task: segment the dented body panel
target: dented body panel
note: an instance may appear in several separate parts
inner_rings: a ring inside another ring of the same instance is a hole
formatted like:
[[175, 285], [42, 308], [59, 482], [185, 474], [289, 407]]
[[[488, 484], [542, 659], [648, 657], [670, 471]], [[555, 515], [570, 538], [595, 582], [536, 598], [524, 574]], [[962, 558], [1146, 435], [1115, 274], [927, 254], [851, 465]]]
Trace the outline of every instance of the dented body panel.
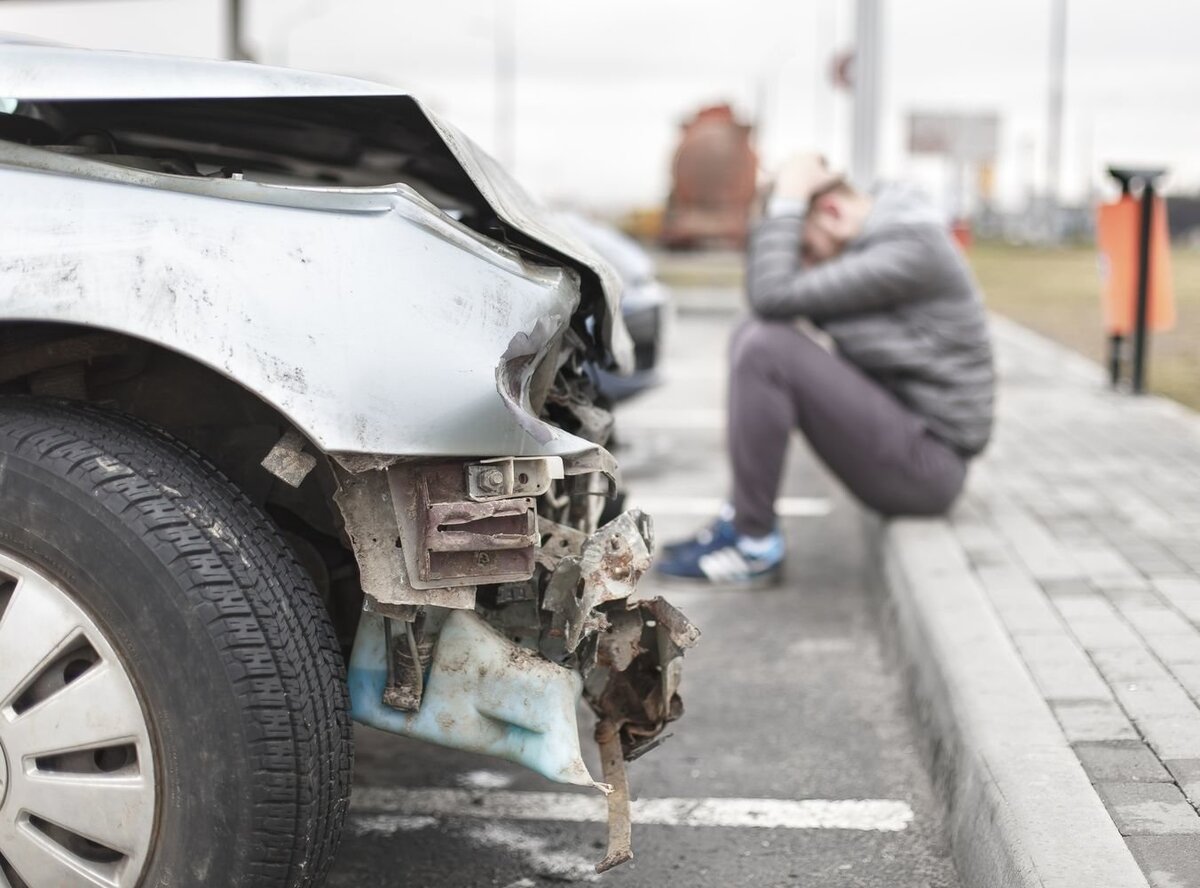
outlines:
[[[497, 390], [497, 369], [516, 339], [532, 351], [546, 344], [530, 338], [540, 325], [565, 329], [579, 302], [578, 282], [569, 268], [536, 266], [445, 217], [404, 186], [361, 194], [342, 191], [319, 194], [236, 180], [222, 180], [226, 193], [249, 198], [228, 200], [165, 187], [172, 176], [133, 170], [94, 179], [99, 163], [0, 142], [0, 227], [22, 235], [0, 241], [0, 316], [11, 320], [64, 322], [128, 334], [194, 358], [251, 389], [292, 420], [320, 449], [337, 454], [517, 456], [581, 452], [592, 445], [515, 409]], [[35, 154], [44, 168], [26, 169], [12, 165]]]

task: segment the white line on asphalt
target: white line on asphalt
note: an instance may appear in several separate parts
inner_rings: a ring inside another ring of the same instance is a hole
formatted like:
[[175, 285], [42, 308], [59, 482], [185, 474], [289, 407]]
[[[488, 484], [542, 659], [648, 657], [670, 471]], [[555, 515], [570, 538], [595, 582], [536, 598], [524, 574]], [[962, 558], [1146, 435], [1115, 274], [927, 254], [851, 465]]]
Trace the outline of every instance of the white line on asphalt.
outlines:
[[513, 778], [508, 774], [497, 771], [478, 769], [459, 774], [456, 781], [461, 787], [468, 789], [505, 789], [513, 783]]
[[357, 835], [393, 835], [399, 832], [409, 832], [418, 831], [438, 826], [440, 821], [430, 816], [410, 816], [387, 814], [358, 814], [350, 819], [351, 830]]
[[[686, 497], [637, 495], [629, 498], [630, 508], [636, 507], [652, 515], [667, 515], [709, 517], [716, 515], [724, 503], [724, 499], [717, 497]], [[804, 517], [823, 517], [829, 515], [833, 508], [831, 500], [817, 497], [782, 497], [776, 501], [776, 512], [778, 516], [787, 518]]]
[[[671, 826], [794, 829], [830, 829], [880, 831], [903, 831], [912, 820], [914, 812], [905, 801], [866, 799], [833, 800], [811, 799], [799, 800], [724, 798], [659, 798], [634, 800], [632, 810], [634, 824]], [[368, 787], [356, 789], [351, 802], [354, 815], [371, 817], [372, 831], [380, 830], [381, 815], [396, 815], [410, 823], [413, 817], [457, 817], [514, 820], [582, 822], [606, 822], [607, 806], [602, 796], [568, 793], [504, 791], [474, 791], [454, 789], [411, 789]]]
[[499, 849], [520, 857], [540, 875], [555, 881], [581, 881], [592, 882], [598, 880], [594, 860], [589, 860], [574, 852], [554, 848], [550, 840], [493, 822], [474, 825], [466, 830], [466, 835], [478, 845]]
[[638, 406], [640, 408], [620, 411], [616, 415], [617, 428], [622, 432], [632, 429], [677, 430], [722, 430], [725, 426], [725, 411], [721, 409], [690, 408], [670, 409], [652, 409], [647, 406]]

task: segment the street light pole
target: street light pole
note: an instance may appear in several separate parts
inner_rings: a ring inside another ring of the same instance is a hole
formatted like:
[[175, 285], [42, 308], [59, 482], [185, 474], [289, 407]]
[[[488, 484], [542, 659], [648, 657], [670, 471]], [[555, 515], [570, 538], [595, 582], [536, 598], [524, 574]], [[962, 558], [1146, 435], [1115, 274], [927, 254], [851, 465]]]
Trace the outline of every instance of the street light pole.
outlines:
[[1067, 0], [1051, 0], [1051, 17], [1047, 122], [1047, 142], [1045, 180], [1045, 202], [1047, 233], [1053, 241], [1058, 237], [1062, 140], [1063, 128], [1067, 6]]
[[495, 62], [494, 81], [494, 141], [497, 160], [511, 173], [515, 171], [516, 159], [515, 128], [515, 77], [516, 73], [515, 42], [516, 36], [514, 0], [494, 0], [494, 58]]
[[250, 56], [245, 52], [243, 37], [243, 0], [226, 0], [226, 57], [233, 60], [250, 60]]
[[853, 74], [854, 96], [851, 177], [859, 186], [868, 186], [876, 179], [877, 170], [880, 106], [881, 60], [881, 0], [856, 0], [856, 37]]

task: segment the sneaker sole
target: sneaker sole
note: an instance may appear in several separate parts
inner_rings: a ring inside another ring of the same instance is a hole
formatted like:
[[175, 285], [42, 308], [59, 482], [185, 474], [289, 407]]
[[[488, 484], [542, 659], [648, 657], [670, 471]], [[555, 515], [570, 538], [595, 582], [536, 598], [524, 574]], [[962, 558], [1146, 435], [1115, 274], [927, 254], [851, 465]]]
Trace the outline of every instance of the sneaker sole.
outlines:
[[655, 581], [670, 587], [727, 591], [758, 590], [767, 589], [782, 585], [785, 578], [785, 572], [781, 566], [769, 572], [740, 581], [723, 580], [715, 581], [703, 578], [683, 577], [656, 572], [652, 574]]

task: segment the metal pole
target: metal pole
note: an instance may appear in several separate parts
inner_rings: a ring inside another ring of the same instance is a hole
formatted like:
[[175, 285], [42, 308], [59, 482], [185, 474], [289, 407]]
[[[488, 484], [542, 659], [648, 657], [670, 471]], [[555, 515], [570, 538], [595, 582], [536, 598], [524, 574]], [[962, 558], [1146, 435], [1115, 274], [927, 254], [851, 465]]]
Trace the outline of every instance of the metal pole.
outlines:
[[1124, 337], [1120, 334], [1111, 334], [1109, 342], [1109, 369], [1111, 386], [1115, 389], [1119, 384], [1122, 371], [1123, 359]]
[[1151, 260], [1151, 236], [1155, 196], [1154, 180], [1151, 176], [1143, 180], [1141, 204], [1138, 261], [1136, 313], [1133, 346], [1132, 391], [1135, 395], [1145, 392], [1146, 372], [1147, 330]]
[[833, 86], [830, 81], [831, 50], [837, 44], [836, 25], [836, 11], [831, 5], [831, 0], [823, 0], [813, 7], [816, 19], [813, 31], [815, 40], [814, 55], [818, 71], [814, 79], [814, 126], [818, 148], [822, 154], [834, 162]]
[[877, 169], [881, 68], [881, 0], [856, 0], [856, 37], [854, 61], [854, 98], [851, 179], [861, 187], [869, 186], [876, 179]]
[[[1124, 361], [1125, 337], [1119, 333], [1113, 333], [1110, 338], [1109, 364], [1111, 385], [1115, 390], [1119, 385], [1123, 370]], [[1117, 178], [1120, 185], [1122, 198], [1131, 195], [1132, 181], [1131, 177], [1122, 175], [1121, 171], [1110, 169], [1110, 174]]]
[[1067, 0], [1053, 0], [1050, 39], [1049, 76], [1045, 197], [1047, 235], [1053, 240], [1057, 240], [1059, 232], [1058, 213], [1060, 193], [1061, 156], [1064, 107], [1064, 92], [1066, 41]]
[[511, 173], [515, 174], [516, 158], [515, 129], [515, 41], [516, 33], [513, 0], [495, 0], [494, 43], [495, 72], [494, 77], [495, 99], [494, 135], [496, 156], [500, 163]]
[[233, 60], [241, 60], [245, 58], [242, 48], [242, 0], [227, 0], [226, 9], [226, 57]]

